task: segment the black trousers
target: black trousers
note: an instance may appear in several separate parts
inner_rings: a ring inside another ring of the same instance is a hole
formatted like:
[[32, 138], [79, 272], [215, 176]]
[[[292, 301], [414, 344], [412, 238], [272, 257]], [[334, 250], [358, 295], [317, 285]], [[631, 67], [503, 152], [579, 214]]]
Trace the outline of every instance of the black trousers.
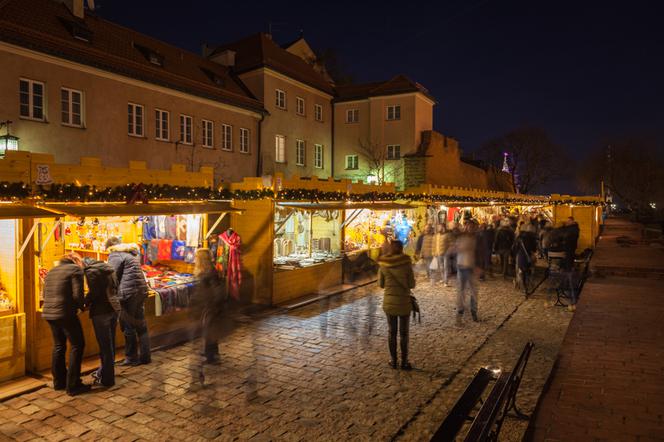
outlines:
[[149, 363], [151, 360], [151, 354], [150, 343], [147, 325], [145, 318], [144, 309], [145, 297], [137, 295], [121, 302], [122, 310], [120, 314], [120, 326], [125, 338], [125, 359], [129, 362], [134, 362]]
[[398, 316], [387, 315], [389, 334], [388, 339], [388, 343], [390, 354], [392, 361], [397, 361], [397, 331], [400, 335], [400, 341], [402, 364], [408, 362], [409, 325], [410, 315]]
[[[82, 383], [80, 377], [81, 369], [81, 365], [85, 344], [82, 328], [78, 317], [74, 317], [54, 320], [47, 320], [51, 329], [53, 340], [52, 363], [52, 371], [54, 386], [55, 389], [65, 389], [70, 392]], [[67, 347], [67, 341], [69, 341], [71, 346], [69, 358], [69, 367], [67, 368], [65, 359]]]
[[100, 355], [100, 367], [97, 372], [103, 386], [113, 386], [115, 382], [114, 377], [115, 349], [115, 336], [118, 313], [112, 312], [93, 316], [91, 319], [99, 347]]

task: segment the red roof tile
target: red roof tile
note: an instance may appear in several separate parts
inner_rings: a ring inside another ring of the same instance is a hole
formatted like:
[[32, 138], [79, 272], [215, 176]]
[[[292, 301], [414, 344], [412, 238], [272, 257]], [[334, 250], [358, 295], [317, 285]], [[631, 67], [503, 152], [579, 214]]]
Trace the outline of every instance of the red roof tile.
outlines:
[[363, 99], [370, 97], [394, 95], [403, 93], [418, 92], [422, 93], [435, 102], [435, 100], [430, 94], [428, 90], [418, 83], [413, 81], [404, 75], [398, 75], [387, 81], [350, 85], [336, 86], [336, 95], [335, 102], [339, 102]]
[[[232, 105], [264, 113], [263, 107], [228, 69], [203, 57], [105, 20], [86, 10], [86, 18], [82, 20], [73, 16], [63, 3], [52, 0], [0, 0], [0, 40], [26, 48], [129, 77]], [[90, 35], [90, 42], [77, 39], [72, 35], [72, 26], [80, 28]], [[162, 67], [153, 64], [146, 58], [147, 53], [154, 53], [163, 63]]]
[[236, 52], [234, 72], [240, 73], [247, 72], [262, 67], [268, 67], [291, 78], [327, 93], [333, 96], [334, 90], [331, 84], [309, 64], [296, 55], [290, 53], [276, 43], [266, 33], [257, 33], [236, 42], [219, 46], [212, 51], [210, 57], [229, 49]]

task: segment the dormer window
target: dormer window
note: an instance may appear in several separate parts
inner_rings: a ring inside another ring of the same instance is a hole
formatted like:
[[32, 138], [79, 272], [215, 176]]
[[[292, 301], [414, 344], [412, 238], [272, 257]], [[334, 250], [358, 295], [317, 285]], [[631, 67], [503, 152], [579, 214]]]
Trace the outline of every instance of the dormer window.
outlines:
[[201, 71], [216, 85], [222, 87], [224, 86], [224, 82], [223, 78], [210, 70], [202, 67], [200, 67]]
[[59, 17], [61, 22], [72, 36], [73, 37], [78, 40], [89, 43], [92, 39], [92, 31], [86, 26], [84, 22], [74, 21]]
[[163, 67], [164, 63], [164, 56], [153, 50], [144, 46], [134, 43], [134, 47], [141, 52], [144, 57], [152, 64], [156, 66]]

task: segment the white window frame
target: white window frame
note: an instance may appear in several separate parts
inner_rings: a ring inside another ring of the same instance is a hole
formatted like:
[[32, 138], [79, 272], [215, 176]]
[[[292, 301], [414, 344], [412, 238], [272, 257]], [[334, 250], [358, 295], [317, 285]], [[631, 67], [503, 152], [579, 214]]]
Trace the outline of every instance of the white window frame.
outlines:
[[[61, 123], [63, 126], [67, 126], [79, 128], [83, 128], [85, 124], [84, 113], [84, 95], [82, 91], [65, 87], [61, 87], [60, 102]], [[73, 122], [74, 113], [73, 106], [73, 99], [74, 94], [78, 94], [79, 98], [79, 124]], [[63, 91], [67, 93], [67, 107], [66, 114], [63, 108], [64, 102], [62, 95]], [[68, 121], [64, 121], [65, 114]]]
[[168, 111], [156, 108], [155, 111], [155, 139], [161, 141], [170, 141], [170, 112]]
[[[32, 80], [25, 78], [19, 78], [19, 118], [37, 121], [46, 121], [47, 98], [46, 87], [45, 83], [40, 81]], [[22, 113], [21, 106], [21, 83], [25, 81], [28, 85], [28, 114], [26, 115]], [[35, 110], [36, 108], [34, 102], [35, 95], [34, 90], [34, 85], [40, 85], [42, 90], [41, 98], [42, 102], [41, 109], [41, 117], [35, 117]]]
[[323, 121], [323, 106], [319, 104], [315, 104], [314, 107], [314, 116], [316, 121], [321, 122]]
[[306, 116], [306, 103], [304, 98], [300, 97], [296, 97], [296, 114], [302, 116]]
[[345, 158], [345, 169], [348, 170], [355, 170], [359, 169], [359, 156], [357, 155], [346, 155]]
[[193, 117], [185, 114], [180, 114], [179, 118], [180, 128], [180, 138], [179, 142], [183, 144], [189, 145], [193, 145]]
[[386, 108], [386, 120], [391, 121], [401, 120], [401, 106], [398, 104], [395, 105], [388, 105]]
[[356, 109], [350, 109], [346, 110], [346, 123], [358, 123], [359, 121], [359, 109], [355, 108]]
[[283, 110], [287, 109], [286, 94], [287, 93], [283, 90], [279, 89], [275, 89], [275, 106], [280, 109], [284, 109]]
[[306, 144], [304, 140], [296, 139], [295, 154], [296, 152], [296, 165], [299, 166], [305, 166], [306, 162]]
[[322, 144], [314, 144], [314, 167], [320, 169], [324, 168], [324, 148]]
[[[400, 145], [398, 144], [388, 144], [387, 147], [386, 159], [389, 160], [397, 160], [401, 159]], [[396, 156], [395, 154], [396, 151]]]
[[[128, 102], [128, 135], [136, 137], [144, 137], [145, 129], [145, 107], [142, 105], [130, 102]], [[141, 109], [140, 124], [140, 131], [136, 130], [139, 126], [137, 123], [138, 121], [136, 109]]]
[[202, 146], [206, 148], [214, 148], [214, 121], [202, 119]]
[[222, 124], [221, 131], [221, 149], [225, 151], [232, 151], [233, 149], [232, 130], [232, 126], [227, 124]]
[[250, 153], [250, 130], [246, 128], [240, 128], [240, 144], [239, 151], [246, 154]]
[[275, 162], [280, 163], [286, 163], [286, 136], [277, 134], [275, 137]]

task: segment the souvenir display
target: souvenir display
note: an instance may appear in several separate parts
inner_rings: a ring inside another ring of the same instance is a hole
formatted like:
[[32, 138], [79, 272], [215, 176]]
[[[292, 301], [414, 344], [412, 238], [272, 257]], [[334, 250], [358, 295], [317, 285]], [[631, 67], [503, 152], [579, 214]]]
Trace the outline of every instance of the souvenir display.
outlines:
[[416, 215], [414, 210], [388, 210], [376, 211], [368, 209], [364, 209], [360, 213], [353, 216], [346, 226], [344, 233], [345, 237], [344, 246], [344, 251], [347, 252], [379, 248], [386, 240], [397, 239], [402, 241], [406, 247], [412, 240], [417, 231]]
[[241, 238], [235, 231], [229, 229], [219, 235], [216, 256], [216, 268], [225, 277], [228, 293], [236, 299], [239, 299], [240, 287], [242, 279], [241, 272]]
[[13, 303], [9, 296], [9, 294], [6, 289], [2, 283], [2, 281], [0, 281], [0, 311], [5, 310], [12, 310], [13, 308]]

